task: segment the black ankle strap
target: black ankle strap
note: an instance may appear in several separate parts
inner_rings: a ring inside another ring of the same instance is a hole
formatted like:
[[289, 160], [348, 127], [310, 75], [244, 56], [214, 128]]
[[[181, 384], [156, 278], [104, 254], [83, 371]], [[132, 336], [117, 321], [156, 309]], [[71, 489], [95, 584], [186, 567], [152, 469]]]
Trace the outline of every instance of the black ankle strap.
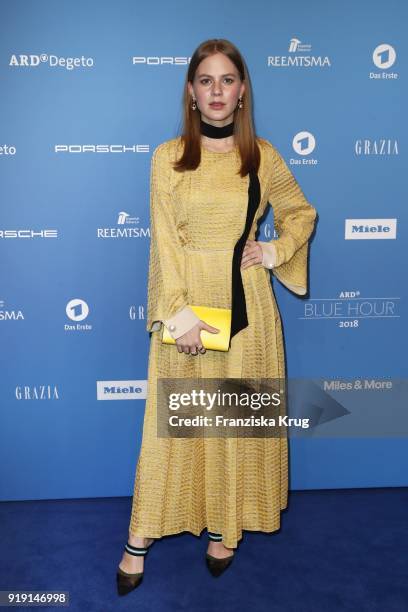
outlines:
[[133, 546], [128, 543], [126, 543], [124, 549], [125, 547], [125, 551], [132, 555], [137, 556], [141, 556], [146, 554], [148, 550], [148, 548], [144, 547], [137, 547]]

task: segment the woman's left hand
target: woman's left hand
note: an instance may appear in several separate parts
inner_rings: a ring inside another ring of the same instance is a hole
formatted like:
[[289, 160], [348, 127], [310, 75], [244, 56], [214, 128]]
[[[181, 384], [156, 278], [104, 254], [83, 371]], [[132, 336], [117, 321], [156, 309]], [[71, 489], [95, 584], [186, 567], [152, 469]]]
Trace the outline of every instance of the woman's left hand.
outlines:
[[262, 248], [257, 241], [248, 239], [245, 244], [241, 260], [241, 268], [247, 268], [257, 263], [261, 263], [263, 258], [263, 253]]

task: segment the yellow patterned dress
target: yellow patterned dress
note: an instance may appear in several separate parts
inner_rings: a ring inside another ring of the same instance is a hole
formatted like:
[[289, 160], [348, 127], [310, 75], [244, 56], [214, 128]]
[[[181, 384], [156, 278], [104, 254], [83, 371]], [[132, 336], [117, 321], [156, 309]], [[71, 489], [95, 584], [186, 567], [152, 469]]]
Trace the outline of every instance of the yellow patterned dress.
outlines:
[[[151, 331], [146, 402], [141, 448], [135, 475], [133, 502], [129, 530], [133, 535], [156, 538], [185, 531], [200, 535], [203, 529], [222, 534], [225, 547], [236, 548], [244, 530], [272, 532], [280, 528], [280, 512], [287, 506], [288, 488], [288, 449], [286, 437], [245, 438], [241, 437], [162, 438], [157, 435], [156, 408], [157, 378], [285, 378], [284, 351], [281, 322], [271, 282], [269, 269], [260, 263], [241, 269], [249, 325], [232, 338], [229, 352], [207, 350], [205, 354], [194, 356], [178, 352], [177, 346], [161, 343], [161, 323], [191, 304], [231, 308], [231, 276], [234, 245], [242, 233], [247, 213], [249, 176], [239, 177], [240, 160], [237, 147], [226, 153], [213, 152], [201, 146], [201, 162], [197, 170], [178, 173], [172, 167], [172, 162], [180, 156], [182, 144], [178, 137], [158, 145], [152, 156], [150, 192], [151, 239], [148, 285], [147, 330]], [[276, 148], [267, 139], [257, 138], [262, 154], [258, 174], [261, 190], [261, 199], [248, 238], [254, 240], [258, 221], [270, 203], [273, 208], [275, 226], [279, 237], [273, 241], [276, 257], [272, 273], [290, 290], [300, 295], [307, 293], [307, 266], [309, 239], [314, 227], [316, 210], [306, 199], [296, 180]]]

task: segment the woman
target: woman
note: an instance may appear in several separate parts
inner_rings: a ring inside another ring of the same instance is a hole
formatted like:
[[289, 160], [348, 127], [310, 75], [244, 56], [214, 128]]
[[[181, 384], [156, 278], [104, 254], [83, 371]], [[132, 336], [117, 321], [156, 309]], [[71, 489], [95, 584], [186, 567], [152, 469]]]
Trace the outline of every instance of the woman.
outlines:
[[[299, 295], [306, 294], [308, 242], [314, 226], [316, 210], [310, 205], [277, 149], [267, 140], [255, 136], [251, 113], [251, 95], [247, 68], [237, 48], [225, 39], [213, 39], [201, 44], [191, 57], [184, 92], [184, 127], [182, 135], [159, 145], [153, 152], [150, 183], [151, 236], [148, 290], [147, 330], [152, 331], [148, 367], [148, 387], [141, 450], [137, 466], [128, 542], [117, 572], [118, 593], [126, 594], [142, 581], [144, 556], [155, 539], [185, 531], [198, 535], [206, 528], [210, 539], [205, 561], [211, 573], [217, 576], [230, 565], [243, 530], [272, 532], [280, 528], [280, 513], [287, 505], [288, 487], [287, 436], [256, 438], [158, 438], [156, 420], [157, 380], [161, 378], [285, 378], [283, 341], [280, 317], [270, 281], [270, 269], [285, 286]], [[201, 329], [218, 334], [218, 329], [201, 320], [191, 308], [191, 304], [232, 309], [232, 327], [229, 351], [205, 350], [200, 337]], [[257, 225], [268, 204], [272, 204], [279, 238], [269, 242], [255, 240]], [[162, 343], [162, 325], [169, 330], [177, 346]]]

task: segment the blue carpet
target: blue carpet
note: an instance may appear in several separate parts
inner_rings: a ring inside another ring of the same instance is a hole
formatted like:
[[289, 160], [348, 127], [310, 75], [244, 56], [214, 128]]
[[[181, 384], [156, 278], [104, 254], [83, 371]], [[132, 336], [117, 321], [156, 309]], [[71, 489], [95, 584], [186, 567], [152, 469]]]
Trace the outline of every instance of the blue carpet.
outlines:
[[[408, 608], [408, 488], [359, 489], [296, 491], [290, 493], [288, 509], [282, 513], [282, 529], [272, 534], [245, 531], [230, 568], [218, 579], [210, 575], [204, 563], [207, 540], [205, 529], [200, 538], [187, 532], [164, 537], [154, 543], [145, 560], [145, 576], [141, 586], [121, 599], [116, 593], [115, 574], [126, 538], [132, 498], [116, 498], [6, 502], [0, 503], [0, 590], [64, 590], [70, 593], [69, 612], [152, 611], [179, 612], [242, 611], [252, 606], [257, 612], [334, 612], [338, 610], [361, 612], [406, 612]], [[40, 609], [58, 610], [53, 606]]]

